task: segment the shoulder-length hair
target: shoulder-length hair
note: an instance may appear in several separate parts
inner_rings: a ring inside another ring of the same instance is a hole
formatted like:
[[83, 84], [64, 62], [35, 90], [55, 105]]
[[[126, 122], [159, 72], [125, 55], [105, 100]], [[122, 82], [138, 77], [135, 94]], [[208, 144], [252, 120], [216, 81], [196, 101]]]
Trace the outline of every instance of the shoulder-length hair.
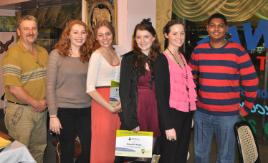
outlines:
[[87, 33], [87, 37], [85, 42], [80, 48], [80, 59], [82, 62], [86, 62], [89, 60], [92, 50], [92, 44], [93, 46], [92, 39], [92, 32], [85, 23], [79, 20], [72, 20], [68, 22], [65, 27], [58, 42], [56, 43], [55, 47], [59, 52], [60, 55], [65, 56], [70, 56], [70, 49], [71, 43], [69, 38], [72, 27], [77, 24], [83, 26], [85, 29]]

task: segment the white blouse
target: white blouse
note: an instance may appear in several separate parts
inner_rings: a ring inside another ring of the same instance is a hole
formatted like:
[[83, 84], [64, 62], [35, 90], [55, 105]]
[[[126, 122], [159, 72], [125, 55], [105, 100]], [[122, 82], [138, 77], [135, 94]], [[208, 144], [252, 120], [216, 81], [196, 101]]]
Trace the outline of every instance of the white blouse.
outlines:
[[94, 91], [96, 87], [111, 86], [111, 82], [112, 80], [119, 81], [120, 75], [120, 63], [118, 66], [114, 66], [110, 65], [107, 61], [102, 55], [99, 50], [97, 50], [93, 52], [90, 58], [88, 69], [87, 80], [87, 88], [86, 92], [88, 93]]

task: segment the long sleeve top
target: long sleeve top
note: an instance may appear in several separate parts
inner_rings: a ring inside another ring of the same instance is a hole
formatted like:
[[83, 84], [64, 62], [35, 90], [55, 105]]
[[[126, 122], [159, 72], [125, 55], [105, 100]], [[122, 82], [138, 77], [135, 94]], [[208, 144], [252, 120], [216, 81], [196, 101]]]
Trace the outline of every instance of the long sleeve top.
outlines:
[[170, 75], [169, 71], [168, 62], [167, 58], [163, 55], [160, 55], [156, 58], [154, 68], [155, 78], [156, 96], [157, 100], [158, 110], [160, 124], [160, 128], [162, 128], [162, 130], [165, 130], [173, 128], [174, 124], [173, 119], [171, 119], [173, 113], [171, 108], [170, 107], [169, 103], [170, 95], [170, 83], [169, 78], [170, 80]]
[[179, 54], [184, 64], [183, 68], [177, 63], [171, 59], [169, 55], [164, 53], [167, 59], [169, 68], [170, 77], [169, 82], [170, 80], [170, 96], [169, 103], [170, 107], [183, 112], [187, 112], [196, 110], [196, 96], [195, 85], [194, 83], [192, 74], [191, 69], [187, 63], [183, 55]]
[[52, 50], [49, 56], [49, 60], [47, 70], [47, 97], [48, 109], [51, 116], [57, 114], [58, 107], [67, 108], [85, 108], [90, 106], [90, 96], [86, 92], [86, 88], [87, 70], [88, 64], [87, 62], [83, 63], [81, 62], [79, 57], [75, 57], [63, 56], [59, 55], [58, 50]]
[[120, 65], [116, 65], [114, 66], [109, 64], [106, 60], [102, 55], [99, 50], [97, 50], [93, 52], [90, 59], [88, 68], [87, 89], [87, 93], [94, 91], [96, 88], [97, 87], [102, 87], [111, 86], [111, 82], [112, 80], [119, 81], [120, 73]]
[[[186, 93], [184, 98], [184, 100], [179, 99], [179, 101], [184, 103], [184, 102], [188, 103], [187, 107], [184, 105], [180, 105], [180, 107], [185, 107], [187, 108], [173, 108], [177, 105], [173, 105], [172, 102], [170, 104], [171, 95], [172, 97], [171, 91], [175, 91], [170, 89], [172, 89], [171, 83], [172, 84], [178, 84], [178, 82], [174, 83], [173, 78], [181, 74], [174, 74], [173, 70], [170, 68], [174, 69], [173, 65], [169, 65], [169, 62], [167, 57], [163, 54], [161, 54], [156, 58], [154, 67], [155, 77], [156, 99], [157, 97], [158, 112], [159, 116], [160, 126], [162, 130], [167, 130], [173, 128], [178, 123], [176, 117], [175, 119], [173, 115], [175, 111], [179, 110], [180, 111], [188, 112], [194, 110], [195, 110], [195, 106], [191, 107], [189, 104], [195, 105], [195, 92], [191, 92], [193, 93], [191, 99]], [[186, 85], [182, 85], [180, 86], [184, 88], [181, 88], [180, 93], [183, 93]], [[194, 85], [192, 82], [191, 87], [192, 91], [194, 91]], [[192, 80], [191, 76], [189, 79]], [[178, 100], [176, 97], [174, 99]], [[174, 92], [173, 95], [174, 97]]]
[[238, 114], [240, 107], [241, 96], [240, 91], [243, 90], [245, 95], [244, 99], [245, 105], [241, 110], [242, 115], [246, 115], [248, 110], [252, 109], [257, 94], [258, 84], [258, 80], [255, 69], [248, 54], [245, 50], [240, 44], [233, 42], [229, 42], [224, 46], [220, 48], [212, 48], [209, 42], [198, 45], [194, 50], [191, 56], [190, 65], [192, 68], [194, 77], [197, 84], [198, 90], [198, 99], [197, 106], [198, 110], [205, 112], [209, 114], [220, 115], [231, 115]]
[[133, 56], [134, 56], [133, 52], [129, 52], [129, 53], [123, 55], [122, 61], [121, 63], [120, 78], [120, 82], [119, 91], [121, 102], [122, 112], [118, 115], [120, 115], [121, 123], [121, 129], [124, 129], [131, 130], [138, 126], [139, 126], [139, 124], [137, 118], [137, 110], [136, 112], [137, 106], [137, 74], [134, 70], [133, 61]]

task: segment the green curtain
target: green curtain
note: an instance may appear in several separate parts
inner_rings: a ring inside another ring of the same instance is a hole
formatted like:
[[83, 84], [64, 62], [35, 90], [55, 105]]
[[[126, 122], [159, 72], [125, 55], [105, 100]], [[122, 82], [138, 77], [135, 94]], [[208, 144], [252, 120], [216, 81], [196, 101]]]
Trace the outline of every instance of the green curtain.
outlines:
[[165, 41], [163, 34], [163, 30], [162, 30], [166, 23], [171, 19], [172, 11], [172, 0], [157, 0], [156, 3], [156, 30], [160, 44], [162, 49], [164, 48], [164, 39]]
[[230, 22], [239, 22], [247, 20], [254, 16], [258, 17], [262, 19], [268, 19], [268, 0], [173, 0], [172, 8], [174, 13], [179, 17], [182, 18], [192, 21], [198, 22], [199, 21], [203, 21], [216, 12], [218, 12], [224, 14]]

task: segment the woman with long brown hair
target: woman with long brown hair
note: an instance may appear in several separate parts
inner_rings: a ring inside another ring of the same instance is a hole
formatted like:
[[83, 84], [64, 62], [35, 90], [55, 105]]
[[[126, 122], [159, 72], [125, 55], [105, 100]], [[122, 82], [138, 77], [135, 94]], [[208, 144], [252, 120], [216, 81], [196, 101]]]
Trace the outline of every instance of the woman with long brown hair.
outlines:
[[119, 80], [120, 64], [120, 59], [113, 47], [113, 41], [115, 36], [114, 29], [110, 22], [106, 21], [101, 21], [96, 24], [94, 32], [95, 37], [94, 42], [94, 51], [91, 56], [88, 69], [87, 88], [87, 92], [92, 98], [92, 132], [91, 155], [91, 159], [90, 163], [113, 163], [115, 158], [115, 147], [116, 131], [120, 126], [120, 122], [119, 117], [117, 113], [121, 108], [120, 101], [116, 105], [112, 105], [109, 101], [111, 81], [114, 80]]
[[[157, 105], [155, 94], [154, 67], [154, 62], [157, 57], [160, 53], [160, 45], [157, 36], [156, 32], [149, 19], [143, 19], [140, 23], [136, 25], [133, 35], [133, 50], [123, 55], [120, 78], [120, 96], [122, 108], [122, 113], [120, 113], [121, 123], [121, 129], [133, 130], [138, 131], [149, 131], [153, 132], [154, 137], [157, 138], [160, 134], [158, 118]], [[155, 149], [154, 154], [159, 154]]]
[[60, 40], [56, 43], [55, 48], [50, 54], [47, 75], [47, 96], [48, 108], [50, 116], [50, 130], [59, 135], [61, 155], [60, 159], [62, 163], [73, 163], [74, 145], [76, 136], [79, 137], [82, 149], [81, 154], [76, 160], [76, 163], [82, 163], [89, 162], [90, 158], [90, 142], [91, 138], [90, 128], [87, 127], [90, 122], [90, 98], [86, 92], [87, 66], [88, 68], [89, 55], [91, 51], [92, 43], [91, 39], [92, 35], [86, 24], [79, 20], [71, 20], [66, 26], [61, 35]]
[[191, 69], [187, 63], [180, 49], [183, 45], [185, 41], [185, 28], [183, 23], [177, 20], [171, 20], [164, 26], [163, 33], [168, 44], [163, 54], [158, 56], [155, 62], [155, 72], [156, 94], [158, 104], [159, 118], [161, 134], [161, 147], [160, 145], [161, 152], [160, 163], [187, 163], [187, 156], [190, 138], [191, 127], [193, 111], [197, 109], [195, 103], [196, 99], [195, 84], [194, 85]]

